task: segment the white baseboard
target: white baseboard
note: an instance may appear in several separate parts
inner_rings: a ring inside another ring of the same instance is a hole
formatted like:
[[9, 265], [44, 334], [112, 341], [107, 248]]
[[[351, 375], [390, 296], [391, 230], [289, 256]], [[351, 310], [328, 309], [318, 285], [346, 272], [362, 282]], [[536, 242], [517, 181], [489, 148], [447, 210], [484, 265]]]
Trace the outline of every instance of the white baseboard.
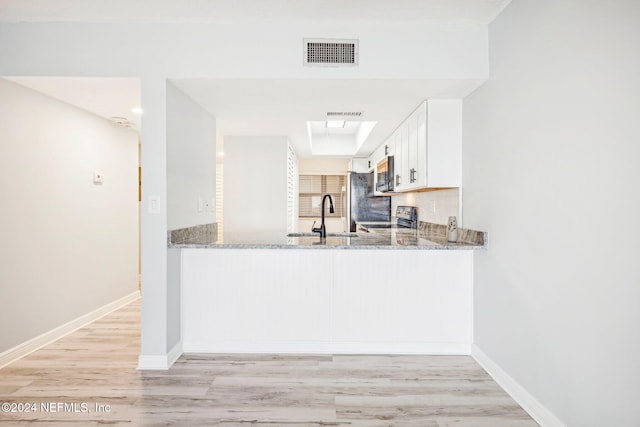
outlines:
[[167, 369], [171, 367], [183, 353], [182, 344], [182, 342], [178, 342], [169, 352], [167, 356]]
[[0, 354], [0, 368], [16, 361], [41, 348], [75, 331], [140, 298], [140, 293], [136, 291], [128, 295], [75, 319], [52, 330], [27, 341]]
[[226, 341], [188, 342], [184, 341], [183, 346], [184, 353], [255, 353], [272, 354], [276, 353], [299, 354], [405, 354], [428, 355], [470, 355], [470, 345], [466, 343], [430, 343], [400, 342], [396, 343], [388, 342], [344, 342], [330, 341], [326, 342], [314, 341], [265, 341], [261, 342], [255, 341]]
[[178, 342], [166, 355], [139, 355], [137, 370], [168, 370], [183, 353], [182, 347], [182, 343]]
[[518, 403], [541, 427], [565, 427], [567, 426], [507, 373], [477, 346], [473, 343], [471, 352], [472, 356], [484, 370]]

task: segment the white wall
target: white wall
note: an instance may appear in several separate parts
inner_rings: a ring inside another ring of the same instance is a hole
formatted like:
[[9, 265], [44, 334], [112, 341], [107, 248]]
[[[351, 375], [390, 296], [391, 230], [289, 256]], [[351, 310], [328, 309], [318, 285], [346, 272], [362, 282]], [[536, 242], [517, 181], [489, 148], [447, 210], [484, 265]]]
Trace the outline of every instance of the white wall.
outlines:
[[[120, 24], [106, 23], [0, 23], [0, 75], [140, 77], [142, 92], [142, 137], [143, 197], [141, 218], [143, 295], [142, 308], [142, 356], [161, 356], [167, 354], [167, 253], [166, 242], [167, 220], [166, 199], [167, 193], [166, 78], [368, 78], [442, 78], [485, 79], [488, 75], [486, 25], [442, 26], [419, 22], [414, 25], [397, 24], [329, 23], [236, 23], [211, 25], [206, 23], [161, 24], [141, 23]], [[356, 37], [360, 39], [360, 66], [348, 68], [315, 68], [302, 66], [302, 38], [310, 37]], [[160, 196], [160, 213], [150, 213], [148, 206], [150, 196]]]
[[[318, 157], [316, 158], [300, 158], [298, 163], [299, 167], [299, 174], [347, 174], [350, 158]], [[325, 225], [327, 232], [333, 233], [346, 231], [346, 217], [332, 218], [325, 218]], [[298, 219], [298, 232], [311, 232], [314, 221], [316, 222], [315, 227], [319, 227], [321, 221], [321, 217], [306, 217]]]
[[298, 162], [299, 174], [347, 174], [350, 158], [345, 158], [318, 157], [316, 158], [300, 158]]
[[392, 196], [392, 216], [395, 216], [396, 206], [417, 206], [418, 220], [440, 224], [447, 224], [448, 216], [457, 216], [459, 227], [463, 227], [460, 215], [460, 206], [459, 189], [455, 188], [433, 191], [403, 193]]
[[478, 347], [567, 426], [638, 426], [640, 386], [640, 268], [637, 243], [640, 239], [640, 169], [637, 164], [640, 157], [640, 103], [640, 42], [640, 4], [636, 1], [538, 1], [514, 0], [490, 26], [491, 79], [464, 101], [464, 226], [490, 232], [490, 249], [475, 253], [475, 341]]
[[167, 83], [167, 228], [172, 230], [216, 222], [215, 212], [216, 150], [216, 119], [170, 82]]
[[[136, 132], [4, 79], [0, 79], [0, 198], [2, 205], [0, 212], [0, 323], [0, 353], [136, 291], [138, 270], [138, 211], [137, 192], [138, 136]], [[100, 186], [93, 183], [94, 170], [104, 173], [104, 182]]]
[[285, 235], [287, 231], [287, 159], [288, 137], [258, 137], [226, 136], [224, 142], [225, 147], [223, 189], [224, 195], [223, 212], [225, 233], [275, 232]]
[[[182, 92], [168, 80], [166, 84], [167, 180], [167, 229], [172, 230], [216, 222], [216, 119]], [[180, 252], [173, 250], [167, 253], [167, 338], [166, 347], [168, 352], [180, 341], [181, 306], [180, 283]]]

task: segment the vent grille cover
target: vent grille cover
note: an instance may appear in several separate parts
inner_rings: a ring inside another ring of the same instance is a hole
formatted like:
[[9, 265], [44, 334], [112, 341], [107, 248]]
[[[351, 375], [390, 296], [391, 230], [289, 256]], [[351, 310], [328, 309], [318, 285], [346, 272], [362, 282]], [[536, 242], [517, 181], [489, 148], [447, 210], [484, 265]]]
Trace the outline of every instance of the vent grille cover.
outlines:
[[304, 65], [311, 66], [357, 66], [359, 61], [359, 40], [353, 40], [317, 39], [304, 39]]
[[119, 125], [129, 128], [133, 127], [134, 125], [134, 123], [133, 123], [126, 118], [124, 117], [111, 117], [112, 121]]
[[327, 117], [360, 117], [362, 114], [362, 112], [328, 112], [326, 113]]

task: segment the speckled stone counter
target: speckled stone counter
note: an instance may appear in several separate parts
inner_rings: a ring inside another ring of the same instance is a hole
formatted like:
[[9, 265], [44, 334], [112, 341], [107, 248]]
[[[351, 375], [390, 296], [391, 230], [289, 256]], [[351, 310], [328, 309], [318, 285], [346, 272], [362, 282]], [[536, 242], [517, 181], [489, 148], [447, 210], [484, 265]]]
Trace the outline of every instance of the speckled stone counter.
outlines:
[[304, 233], [294, 236], [284, 234], [264, 233], [225, 233], [214, 237], [211, 233], [208, 241], [192, 241], [182, 238], [178, 241], [172, 240], [170, 232], [169, 247], [174, 248], [265, 249], [370, 249], [429, 250], [470, 250], [486, 248], [486, 233], [469, 230], [459, 230], [459, 240], [453, 244], [446, 240], [446, 227], [421, 222], [418, 230], [402, 229], [372, 229], [368, 232], [360, 231], [348, 237], [328, 235], [326, 239], [320, 239], [317, 234]]

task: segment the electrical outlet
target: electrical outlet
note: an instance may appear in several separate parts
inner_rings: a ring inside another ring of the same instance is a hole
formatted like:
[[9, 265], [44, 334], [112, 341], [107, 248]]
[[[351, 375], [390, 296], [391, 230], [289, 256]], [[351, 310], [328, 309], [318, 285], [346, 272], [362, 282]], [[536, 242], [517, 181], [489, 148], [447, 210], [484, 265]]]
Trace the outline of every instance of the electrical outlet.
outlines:
[[205, 208], [205, 201], [203, 197], [199, 197], [198, 200], [198, 212], [203, 212]]
[[435, 213], [436, 211], [436, 201], [434, 200], [430, 200], [429, 203], [429, 209], [431, 213]]

